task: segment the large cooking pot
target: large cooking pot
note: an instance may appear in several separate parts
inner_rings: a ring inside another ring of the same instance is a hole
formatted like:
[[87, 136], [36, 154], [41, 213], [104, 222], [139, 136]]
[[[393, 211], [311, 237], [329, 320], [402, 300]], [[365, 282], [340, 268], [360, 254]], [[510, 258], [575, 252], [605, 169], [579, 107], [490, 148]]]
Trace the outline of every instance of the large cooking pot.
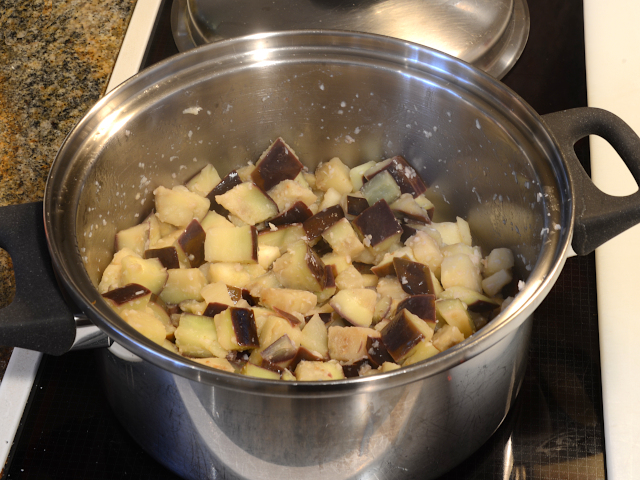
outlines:
[[[509, 88], [465, 63], [428, 48], [384, 37], [353, 33], [300, 31], [257, 35], [206, 46], [175, 56], [133, 77], [102, 99], [80, 122], [66, 140], [52, 166], [44, 197], [44, 231], [54, 270], [46, 270], [46, 256], [37, 246], [40, 211], [32, 205], [0, 210], [0, 245], [12, 255], [16, 271], [16, 300], [0, 314], [0, 342], [59, 354], [69, 349], [76, 337], [74, 320], [51, 285], [55, 272], [71, 301], [115, 343], [98, 350], [110, 405], [133, 437], [160, 462], [186, 478], [335, 479], [360, 478], [433, 478], [452, 468], [484, 443], [502, 422], [516, 396], [524, 374], [533, 313], [557, 279], [571, 244], [582, 255], [640, 220], [640, 192], [625, 198], [607, 196], [594, 187], [574, 154], [573, 143], [588, 134], [598, 134], [609, 140], [640, 179], [640, 141], [618, 117], [591, 108], [539, 116]], [[424, 362], [384, 375], [329, 382], [291, 383], [249, 378], [203, 367], [164, 350], [131, 328], [104, 302], [96, 288], [101, 272], [113, 256], [114, 233], [138, 222], [153, 209], [152, 192], [157, 185], [179, 185], [211, 161], [222, 174], [257, 157], [275, 137], [283, 135], [310, 169], [336, 155], [349, 165], [402, 153], [427, 181], [439, 220], [461, 216], [468, 219], [477, 242], [486, 250], [506, 245], [516, 253], [518, 273], [526, 285], [502, 314], [464, 342]]]

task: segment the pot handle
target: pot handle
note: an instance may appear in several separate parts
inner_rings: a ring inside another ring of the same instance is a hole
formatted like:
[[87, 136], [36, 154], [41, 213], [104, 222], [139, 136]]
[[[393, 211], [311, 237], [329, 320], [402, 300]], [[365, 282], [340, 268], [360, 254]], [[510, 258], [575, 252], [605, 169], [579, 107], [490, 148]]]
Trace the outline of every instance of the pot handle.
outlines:
[[54, 355], [59, 355], [70, 350], [76, 336], [76, 328], [73, 313], [64, 299], [57, 282], [49, 254], [44, 227], [42, 202], [0, 207], [0, 247], [7, 251], [11, 257], [14, 268], [16, 291], [13, 301], [7, 306], [0, 310], [0, 345], [18, 347]]
[[573, 198], [576, 214], [572, 244], [574, 251], [579, 255], [586, 255], [607, 241], [640, 222], [640, 191], [627, 196], [620, 197], [608, 195], [596, 187], [585, 171], [575, 153], [574, 146], [577, 141], [591, 134], [600, 136], [609, 142], [620, 156], [636, 180], [640, 185], [640, 139], [627, 123], [611, 112], [596, 108], [584, 107], [543, 115], [543, 119], [550, 129], [563, 155], [574, 192]]

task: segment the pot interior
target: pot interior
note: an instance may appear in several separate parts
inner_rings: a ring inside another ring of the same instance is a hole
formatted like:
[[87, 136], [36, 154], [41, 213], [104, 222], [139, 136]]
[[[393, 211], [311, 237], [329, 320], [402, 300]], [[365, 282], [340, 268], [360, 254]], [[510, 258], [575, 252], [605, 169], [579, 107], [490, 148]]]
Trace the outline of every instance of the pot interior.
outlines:
[[[160, 185], [171, 186], [183, 183], [210, 162], [222, 175], [257, 158], [272, 140], [282, 135], [309, 169], [337, 155], [349, 166], [402, 154], [429, 185], [427, 194], [436, 206], [436, 221], [455, 220], [455, 215], [468, 219], [474, 239], [486, 255], [493, 247], [508, 246], [516, 253], [516, 272], [526, 281], [529, 298], [548, 288], [571, 237], [571, 193], [562, 160], [538, 116], [508, 88], [465, 63], [428, 48], [372, 35], [323, 32], [291, 32], [284, 34], [266, 34], [202, 47], [172, 58], [139, 74], [105, 97], [76, 128], [62, 148], [52, 170], [45, 199], [49, 217], [52, 248], [71, 290], [77, 290], [76, 300], [93, 312], [92, 318], [116, 338], [126, 339], [127, 327], [110, 313], [94, 288], [114, 253], [114, 233], [138, 223], [153, 210], [153, 190]], [[521, 301], [517, 309], [533, 303], [530, 298]], [[140, 336], [135, 342], [153, 350]]]

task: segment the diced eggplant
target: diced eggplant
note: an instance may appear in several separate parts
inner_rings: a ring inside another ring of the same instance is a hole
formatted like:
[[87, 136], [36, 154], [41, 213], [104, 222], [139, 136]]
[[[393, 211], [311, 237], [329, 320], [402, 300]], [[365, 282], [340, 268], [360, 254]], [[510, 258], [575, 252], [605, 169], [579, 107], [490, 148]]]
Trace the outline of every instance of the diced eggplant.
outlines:
[[180, 268], [180, 263], [177, 250], [175, 246], [167, 246], [169, 247], [164, 247], [146, 250], [144, 253], [144, 258], [147, 259], [152, 258], [156, 258], [160, 261], [164, 268], [169, 269]]
[[185, 253], [192, 268], [199, 267], [205, 262], [204, 253], [204, 243], [206, 238], [206, 234], [199, 221], [194, 219], [188, 225], [178, 239], [178, 243]]
[[381, 200], [365, 210], [365, 211], [353, 220], [353, 225], [363, 239], [364, 245], [378, 251], [384, 250], [400, 239], [403, 231], [400, 224], [389, 207], [388, 202]]
[[292, 224], [290, 225], [286, 225], [272, 229], [273, 228], [266, 229], [259, 232], [258, 239], [259, 245], [277, 246], [280, 250], [281, 253], [285, 253], [290, 245], [307, 238], [302, 224]]
[[239, 174], [234, 170], [225, 176], [208, 194], [206, 198], [210, 200], [210, 209], [225, 217], [230, 213], [222, 205], [218, 204], [215, 198], [217, 196], [222, 195], [236, 186], [242, 183]]
[[427, 322], [431, 321], [436, 322], [436, 308], [435, 303], [436, 297], [432, 294], [420, 294], [418, 295], [413, 295], [403, 300], [398, 304], [397, 309], [398, 312], [405, 309]]
[[254, 226], [243, 226], [245, 227], [217, 228], [213, 228], [207, 231], [205, 243], [205, 260], [209, 262], [228, 262], [251, 263], [257, 263], [258, 259], [258, 244], [257, 231]]
[[151, 290], [139, 284], [129, 284], [102, 294], [103, 298], [117, 311], [119, 312], [125, 309], [134, 309], [143, 310], [147, 305], [152, 295]]
[[281, 377], [279, 372], [275, 372], [266, 368], [255, 365], [250, 362], [246, 362], [240, 371], [241, 374], [257, 378], [273, 380], [280, 380]]
[[351, 224], [346, 218], [342, 218], [324, 231], [321, 236], [331, 247], [335, 254], [348, 256], [352, 258], [357, 258], [360, 254], [364, 252], [365, 248], [361, 241], [359, 240], [357, 235]]
[[178, 304], [186, 300], [193, 300], [202, 301], [203, 299], [200, 292], [207, 283], [206, 279], [200, 270], [196, 268], [186, 269], [173, 269], [167, 270], [168, 274], [167, 280], [163, 289], [159, 295], [166, 304]]
[[217, 185], [220, 183], [221, 179], [217, 171], [213, 165], [210, 164], [205, 166], [205, 167], [184, 184], [191, 191], [201, 196], [206, 197], [209, 192]]
[[390, 206], [391, 209], [397, 217], [407, 223], [431, 224], [431, 220], [427, 211], [422, 208], [415, 200], [412, 195], [408, 193], [404, 193], [394, 202]]
[[405, 359], [413, 347], [426, 337], [428, 341], [433, 334], [433, 330], [422, 320], [407, 310], [403, 309], [397, 313], [393, 320], [382, 329], [381, 334], [382, 340], [388, 351], [395, 361], [399, 363]]
[[270, 189], [282, 181], [289, 179], [295, 179], [304, 167], [293, 150], [287, 145], [283, 139], [279, 137], [262, 154], [256, 164], [251, 176], [254, 183], [266, 191]]
[[291, 367], [292, 362], [296, 356], [299, 347], [285, 334], [270, 345], [264, 350], [261, 353], [263, 360], [277, 367], [281, 370]]
[[185, 187], [181, 186], [177, 186], [171, 189], [160, 186], [154, 190], [155, 205], [158, 218], [160, 220], [180, 228], [186, 227], [194, 218], [200, 220], [204, 218], [209, 210], [210, 200], [190, 191]]
[[221, 195], [215, 197], [217, 203], [222, 206], [233, 215], [237, 217], [246, 224], [253, 225], [263, 222], [278, 215], [279, 211], [278, 207], [271, 197], [267, 193], [257, 186], [249, 182], [239, 184]]
[[218, 339], [222, 347], [228, 350], [245, 350], [251, 348], [256, 348], [260, 346], [253, 310], [244, 308], [229, 307], [214, 317], [214, 321], [218, 335]]
[[354, 217], [359, 215], [365, 210], [369, 207], [369, 203], [366, 198], [353, 195], [347, 195], [346, 198], [347, 215], [353, 216]]
[[308, 246], [306, 242], [301, 240], [291, 245], [286, 253], [276, 260], [273, 265], [273, 271], [281, 284], [287, 288], [306, 290], [312, 292], [319, 292], [325, 288], [326, 282], [326, 274], [325, 265], [317, 254]]
[[369, 204], [372, 205], [381, 200], [384, 200], [390, 204], [394, 202], [400, 197], [401, 193], [400, 188], [392, 176], [388, 171], [382, 171], [373, 177], [362, 187], [361, 192]]
[[341, 366], [337, 361], [333, 360], [327, 362], [317, 361], [305, 361], [300, 361], [295, 370], [295, 376], [298, 381], [324, 381], [339, 380], [345, 378]]
[[346, 194], [352, 192], [353, 187], [350, 176], [350, 170], [337, 156], [327, 162], [320, 164], [317, 168], [315, 173], [316, 181], [316, 188], [326, 192], [330, 187], [342, 194]]
[[432, 357], [436, 355], [441, 352], [432, 344], [434, 343], [424, 340], [422, 340], [413, 348], [407, 358], [402, 362], [402, 366], [405, 367], [414, 364]]
[[381, 337], [368, 336], [366, 345], [367, 357], [368, 361], [374, 368], [378, 368], [386, 362], [394, 362], [394, 361], [383, 342]]
[[296, 201], [289, 209], [268, 220], [267, 222], [276, 226], [305, 222], [308, 219], [314, 215], [304, 202], [300, 201]]
[[297, 317], [293, 314], [281, 309], [274, 307], [273, 310], [277, 315], [287, 320], [293, 327], [300, 325], [303, 321]]
[[330, 358], [341, 362], [352, 363], [367, 358], [367, 339], [369, 336], [376, 337], [380, 337], [380, 333], [370, 328], [356, 327], [344, 327], [330, 326], [328, 329], [328, 350]]
[[489, 312], [495, 309], [499, 306], [498, 302], [486, 296], [468, 288], [459, 286], [453, 286], [439, 294], [439, 298], [446, 299], [460, 299], [466, 304], [469, 311], [481, 313]]
[[115, 250], [118, 251], [124, 248], [128, 248], [141, 257], [148, 246], [150, 242], [150, 225], [148, 221], [117, 232], [115, 238]]
[[120, 285], [135, 284], [139, 284], [144, 286], [157, 295], [164, 287], [168, 277], [167, 270], [157, 258], [147, 259], [143, 259], [137, 256], [130, 255], [122, 258], [121, 260]]
[[[315, 352], [322, 358], [328, 358], [328, 334], [326, 325], [319, 315], [315, 315], [309, 319], [303, 329], [300, 338], [300, 346], [305, 348], [311, 352]], [[308, 360], [310, 358], [304, 358]]]
[[410, 193], [414, 198], [426, 191], [426, 186], [421, 178], [417, 173], [402, 156], [395, 156], [377, 164], [373, 167], [365, 172], [364, 176], [368, 180], [385, 170], [390, 173], [400, 188], [402, 193]]
[[394, 257], [393, 262], [395, 271], [404, 291], [410, 295], [431, 294], [435, 293], [430, 270], [428, 266], [418, 262], [414, 262], [403, 258]]
[[308, 240], [312, 240], [318, 237], [327, 229], [344, 217], [344, 213], [342, 207], [338, 204], [321, 211], [307, 219], [307, 220], [302, 223]]
[[213, 318], [218, 314], [230, 307], [230, 305], [222, 303], [216, 302], [208, 303], [202, 315], [204, 316]]
[[447, 299], [445, 300], [438, 300], [436, 303], [436, 307], [437, 315], [445, 321], [449, 325], [455, 326], [464, 336], [466, 338], [475, 332], [475, 325], [468, 313], [466, 305], [461, 299]]
[[334, 310], [343, 318], [348, 322], [358, 327], [367, 327], [371, 325], [373, 320], [373, 315], [377, 300], [377, 293], [369, 289], [362, 288], [358, 289], [347, 289], [338, 291], [331, 299], [329, 303]]
[[223, 358], [227, 355], [228, 351], [220, 346], [213, 319], [207, 316], [203, 316], [188, 314], [181, 314], [179, 324], [175, 332], [176, 344], [181, 354], [191, 357], [209, 357], [213, 356]]
[[354, 363], [342, 364], [342, 367], [345, 378], [352, 378], [360, 376], [360, 371], [366, 366], [370, 366], [366, 359], [361, 360]]

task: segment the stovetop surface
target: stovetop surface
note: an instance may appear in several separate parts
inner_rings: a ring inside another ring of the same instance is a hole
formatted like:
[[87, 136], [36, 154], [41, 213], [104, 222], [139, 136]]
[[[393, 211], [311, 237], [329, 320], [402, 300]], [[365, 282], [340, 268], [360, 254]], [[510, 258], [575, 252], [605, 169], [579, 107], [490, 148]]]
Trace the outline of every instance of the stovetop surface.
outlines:
[[[467, 461], [444, 476], [442, 480], [536, 479], [549, 480], [576, 478], [589, 480], [605, 478], [604, 442], [594, 257], [569, 258], [555, 286], [535, 314], [527, 375], [514, 407], [493, 437]], [[79, 351], [56, 357], [44, 357], [4, 475], [5, 479], [176, 479], [175, 475], [157, 463], [134, 442], [111, 412], [102, 389], [93, 351]], [[582, 1], [528, 0], [531, 17], [530, 38], [521, 59], [503, 81], [521, 96], [540, 114], [586, 105], [586, 91]], [[144, 68], [177, 53], [170, 29], [171, 0], [164, 0], [143, 64]], [[583, 141], [575, 147], [584, 164], [588, 166], [588, 144]]]

